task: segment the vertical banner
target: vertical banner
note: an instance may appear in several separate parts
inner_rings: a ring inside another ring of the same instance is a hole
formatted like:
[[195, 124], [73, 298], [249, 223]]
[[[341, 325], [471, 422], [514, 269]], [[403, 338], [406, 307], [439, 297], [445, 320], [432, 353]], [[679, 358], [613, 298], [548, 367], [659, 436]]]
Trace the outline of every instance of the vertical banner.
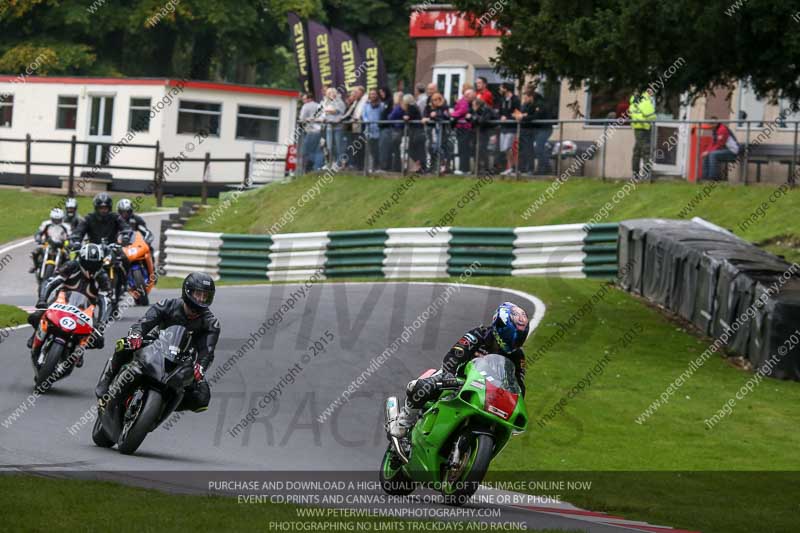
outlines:
[[312, 90], [309, 74], [309, 66], [308, 43], [305, 26], [297, 14], [293, 12], [288, 12], [288, 21], [292, 39], [299, 76], [299, 81], [303, 92], [310, 93], [317, 99], [321, 98], [321, 95], [315, 94]]
[[324, 92], [323, 87], [327, 85], [332, 86], [336, 85], [335, 75], [333, 65], [334, 58], [329, 31], [324, 25], [314, 21], [309, 21], [307, 25], [308, 36], [311, 78], [313, 83], [315, 96], [321, 98]]
[[337, 82], [346, 93], [350, 93], [354, 87], [360, 85], [364, 86], [366, 77], [366, 66], [364, 65], [360, 49], [355, 39], [346, 33], [336, 28], [331, 28], [331, 42], [336, 55], [335, 69]]
[[367, 90], [385, 86], [388, 84], [386, 70], [382, 54], [379, 48], [373, 40], [364, 34], [358, 34], [358, 44], [364, 64], [364, 68], [366, 77], [365, 81]]

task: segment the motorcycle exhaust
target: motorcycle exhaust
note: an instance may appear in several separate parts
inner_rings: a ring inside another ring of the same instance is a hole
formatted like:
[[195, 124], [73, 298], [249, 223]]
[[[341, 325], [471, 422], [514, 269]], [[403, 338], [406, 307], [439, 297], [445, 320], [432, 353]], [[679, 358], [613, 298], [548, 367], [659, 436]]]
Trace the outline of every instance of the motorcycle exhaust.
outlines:
[[390, 435], [389, 430], [390, 424], [399, 417], [399, 404], [396, 396], [392, 396], [387, 399], [385, 405], [385, 428], [393, 448], [400, 459], [406, 464], [410, 461], [404, 450], [403, 447], [397, 438]]
[[399, 407], [397, 397], [393, 396], [387, 398], [385, 405], [385, 422], [387, 426], [399, 416]]

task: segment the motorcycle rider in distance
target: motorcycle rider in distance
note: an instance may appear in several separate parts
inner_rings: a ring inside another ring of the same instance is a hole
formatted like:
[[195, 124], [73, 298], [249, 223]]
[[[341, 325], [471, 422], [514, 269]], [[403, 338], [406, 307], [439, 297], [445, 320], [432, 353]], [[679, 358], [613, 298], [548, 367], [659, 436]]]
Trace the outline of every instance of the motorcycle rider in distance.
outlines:
[[195, 383], [185, 390], [184, 397], [176, 411], [190, 410], [194, 412], [206, 411], [210, 402], [210, 387], [204, 376], [213, 361], [217, 342], [220, 334], [220, 323], [210, 310], [215, 294], [215, 284], [212, 278], [204, 273], [196, 272], [188, 275], [183, 282], [181, 298], [165, 299], [150, 307], [144, 316], [132, 325], [126, 337], [117, 341], [115, 351], [107, 363], [95, 390], [96, 396], [101, 399], [106, 395], [113, 380], [124, 364], [130, 362], [135, 351], [158, 337], [158, 331], [176, 325], [184, 326], [191, 335], [191, 345], [197, 356], [194, 368]]
[[73, 248], [79, 248], [84, 237], [88, 238], [89, 242], [100, 245], [104, 239], [108, 243], [115, 243], [119, 232], [129, 228], [128, 224], [118, 215], [112, 212], [112, 199], [108, 193], [102, 192], [95, 196], [93, 202], [95, 211], [86, 216], [73, 231], [70, 237]]
[[[100, 246], [88, 242], [81, 247], [77, 260], [68, 261], [63, 264], [52, 278], [43, 284], [36, 305], [36, 310], [28, 316], [28, 322], [34, 328], [34, 332], [28, 341], [28, 347], [33, 349], [32, 356], [35, 360], [38, 356], [38, 351], [44, 338], [44, 332], [39, 330], [40, 321], [50, 302], [51, 298], [60, 290], [74, 291], [85, 295], [96, 307], [96, 331], [93, 335], [93, 339], [87, 347], [91, 349], [102, 349], [104, 345], [103, 326], [108, 319], [110, 307], [108, 296], [110, 288], [110, 282], [107, 274], [102, 267], [103, 255]], [[83, 364], [82, 354], [76, 361], [76, 366], [80, 368]]]
[[70, 234], [71, 228], [69, 224], [65, 223], [64, 212], [59, 208], [53, 208], [50, 213], [50, 218], [42, 222], [34, 236], [34, 239], [38, 246], [34, 250], [31, 255], [34, 264], [28, 272], [32, 273], [36, 272], [40, 266], [41, 256], [43, 252], [41, 245], [45, 243], [48, 231], [51, 227], [55, 227], [56, 232], [62, 236], [62, 241], [66, 243]]
[[65, 200], [65, 207], [66, 215], [64, 219], [65, 222], [71, 226], [69, 228], [76, 229], [80, 223], [84, 219], [77, 213], [78, 203], [75, 198], [70, 197]]
[[449, 351], [445, 354], [442, 367], [430, 376], [416, 379], [407, 384], [405, 403], [398, 417], [389, 423], [388, 432], [393, 436], [403, 440], [417, 421], [425, 404], [438, 396], [444, 385], [453, 386], [456, 382], [456, 375], [465, 364], [474, 358], [489, 354], [498, 354], [509, 358], [516, 366], [516, 378], [525, 395], [525, 355], [521, 348], [527, 338], [529, 331], [529, 321], [525, 310], [511, 302], [503, 302], [495, 312], [490, 326], [479, 326], [465, 333]]
[[145, 220], [140, 216], [135, 214], [132, 202], [126, 198], [118, 200], [117, 207], [117, 211], [120, 217], [135, 231], [139, 231], [150, 248], [151, 258], [153, 255], [153, 250], [152, 243], [154, 235], [147, 227]]

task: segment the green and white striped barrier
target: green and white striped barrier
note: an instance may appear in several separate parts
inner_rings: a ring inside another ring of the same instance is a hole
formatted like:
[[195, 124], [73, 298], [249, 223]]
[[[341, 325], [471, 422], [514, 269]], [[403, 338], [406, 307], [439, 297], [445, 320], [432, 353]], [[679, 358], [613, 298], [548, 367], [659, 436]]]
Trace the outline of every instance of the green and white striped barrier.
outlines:
[[617, 272], [617, 245], [618, 223], [590, 225], [576, 224], [510, 228], [401, 228], [266, 235], [247, 235], [193, 232], [170, 229], [166, 231], [166, 271], [169, 276], [181, 276], [200, 269], [219, 279], [232, 280], [268, 279], [275, 281], [302, 280], [321, 270], [325, 278], [364, 277], [395, 278], [429, 278], [457, 276], [476, 263], [473, 275], [550, 276], [613, 278]]

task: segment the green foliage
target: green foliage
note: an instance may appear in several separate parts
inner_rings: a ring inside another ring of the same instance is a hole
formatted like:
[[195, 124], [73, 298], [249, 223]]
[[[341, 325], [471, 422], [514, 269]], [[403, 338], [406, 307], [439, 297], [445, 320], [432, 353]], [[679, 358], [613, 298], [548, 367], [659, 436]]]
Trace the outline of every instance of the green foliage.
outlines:
[[8, 49], [0, 56], [0, 71], [28, 75], [41, 75], [78, 73], [94, 64], [96, 60], [96, 56], [88, 45], [57, 42], [48, 45], [25, 42]]
[[[694, 0], [678, 0], [667, 2], [646, 0], [506, 0], [498, 10], [495, 0], [455, 0], [454, 4], [461, 9], [487, 16], [512, 29], [511, 34], [502, 38], [496, 65], [513, 73], [546, 74], [567, 79], [575, 86], [585, 81], [594, 86], [612, 89], [643, 88], [658, 80], [667, 77], [663, 91], [668, 94], [690, 93], [693, 97], [715, 86], [729, 86], [737, 80], [751, 77], [757, 94], [764, 95], [782, 94], [797, 101], [800, 95], [796, 66], [800, 58], [800, 22], [793, 18], [798, 6], [769, 0], [713, 0], [701, 2]], [[681, 57], [686, 62], [668, 77], [664, 75]]]
[[5, 38], [0, 45], [0, 72], [30, 75], [29, 66], [41, 56], [35, 75], [67, 74], [88, 75], [165, 76], [264, 84], [273, 86], [298, 87], [297, 74], [289, 37], [287, 13], [293, 10], [302, 16], [333, 24], [350, 33], [369, 32], [386, 51], [389, 70], [409, 79], [413, 68], [412, 44], [407, 37], [408, 1], [363, 0], [355, 10], [340, 0], [224, 0], [5, 0], [0, 3], [0, 28]]

